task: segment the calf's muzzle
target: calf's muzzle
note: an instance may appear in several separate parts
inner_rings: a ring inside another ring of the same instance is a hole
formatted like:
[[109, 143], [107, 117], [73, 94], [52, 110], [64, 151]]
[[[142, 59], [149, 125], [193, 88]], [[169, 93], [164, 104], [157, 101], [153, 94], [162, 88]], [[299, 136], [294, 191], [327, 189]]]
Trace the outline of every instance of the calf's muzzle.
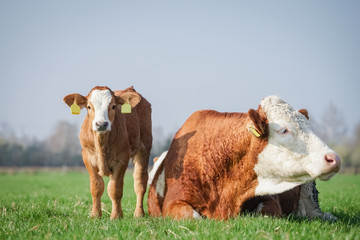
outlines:
[[101, 121], [97, 122], [96, 123], [96, 130], [99, 131], [106, 131], [109, 125], [110, 124], [106, 121], [100, 122]]

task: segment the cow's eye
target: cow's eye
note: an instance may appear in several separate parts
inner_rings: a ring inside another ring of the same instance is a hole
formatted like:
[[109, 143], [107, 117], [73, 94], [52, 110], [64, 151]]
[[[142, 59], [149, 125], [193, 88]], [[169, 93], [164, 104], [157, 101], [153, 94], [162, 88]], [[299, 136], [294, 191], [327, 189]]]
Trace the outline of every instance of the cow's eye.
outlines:
[[91, 106], [87, 106], [87, 107], [90, 111], [91, 107]]
[[112, 108], [113, 111], [116, 107], [116, 105], [113, 105]]
[[279, 133], [280, 134], [285, 134], [289, 132], [288, 129], [284, 128], [280, 130]]

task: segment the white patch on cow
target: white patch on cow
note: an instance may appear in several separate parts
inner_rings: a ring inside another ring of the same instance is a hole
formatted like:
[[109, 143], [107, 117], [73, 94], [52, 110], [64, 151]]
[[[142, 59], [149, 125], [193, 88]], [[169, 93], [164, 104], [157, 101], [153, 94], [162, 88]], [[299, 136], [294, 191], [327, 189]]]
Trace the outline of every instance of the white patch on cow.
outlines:
[[95, 113], [95, 117], [93, 121], [92, 122], [92, 127], [94, 131], [97, 131], [96, 123], [99, 122], [107, 122], [108, 124], [106, 131], [110, 131], [111, 129], [111, 123], [108, 117], [108, 108], [112, 98], [111, 92], [108, 90], [93, 90], [90, 97], [89, 101], [93, 104]]
[[202, 217], [201, 216], [197, 211], [193, 210], [193, 218], [196, 219], [201, 219]]
[[264, 204], [263, 203], [259, 203], [256, 208], [255, 212], [257, 213], [255, 214], [260, 214], [263, 208]]
[[[267, 116], [269, 124], [269, 131], [268, 144], [258, 156], [258, 162], [254, 169], [258, 177], [258, 185], [255, 191], [255, 195], [277, 194], [293, 188], [301, 184], [314, 180], [315, 178], [322, 177], [331, 171], [325, 160], [325, 154], [334, 153], [329, 147], [314, 134], [311, 128], [309, 120], [303, 115], [294, 109], [288, 104], [278, 97], [274, 96], [270, 96], [262, 100], [260, 104]], [[330, 173], [331, 176], [326, 176], [326, 180], [334, 174]]]
[[301, 217], [305, 217], [313, 212], [316, 208], [315, 202], [313, 198], [313, 196], [312, 183], [306, 183], [301, 186], [297, 212], [296, 211], [296, 216]]
[[152, 185], [150, 184], [152, 183], [156, 173], [157, 172], [159, 168], [166, 156], [168, 151], [166, 151], [162, 153], [156, 162], [155, 162], [153, 167], [149, 174], [148, 185]]
[[165, 169], [163, 169], [161, 173], [158, 177], [156, 185], [156, 192], [159, 196], [164, 197], [165, 183]]
[[314, 187], [313, 183], [310, 182], [302, 185], [300, 190], [300, 194], [299, 198], [298, 207], [296, 214], [296, 216], [301, 217], [305, 217], [309, 219], [317, 218], [321, 218], [322, 220], [331, 221], [335, 221], [338, 219], [330, 213], [325, 213], [321, 211], [320, 207], [317, 202], [315, 202], [313, 189]]

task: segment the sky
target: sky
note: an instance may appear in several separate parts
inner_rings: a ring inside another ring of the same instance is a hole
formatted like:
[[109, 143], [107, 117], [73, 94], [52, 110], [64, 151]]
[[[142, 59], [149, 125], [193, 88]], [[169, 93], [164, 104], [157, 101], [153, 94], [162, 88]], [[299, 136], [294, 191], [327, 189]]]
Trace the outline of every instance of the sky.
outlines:
[[108, 86], [114, 91], [132, 86], [152, 104], [152, 119], [154, 128], [162, 128], [165, 133], [175, 132], [194, 111], [202, 109], [212, 109], [224, 112], [246, 112], [251, 108], [257, 108], [262, 98], [271, 95], [278, 95], [297, 109], [306, 108], [316, 120], [320, 120], [330, 102], [338, 108], [350, 130], [360, 121], [360, 1], [336, 1], [328, 0], [308, 1], [110, 1], [63, 1], [16, 0], [0, 2], [0, 122], [5, 123], [20, 136], [25, 135], [45, 139], [52, 134], [57, 123], [65, 120], [80, 126], [86, 114], [84, 109], [80, 115], [71, 115], [68, 107], [62, 100], [65, 95], [76, 92], [86, 96], [94, 86]]

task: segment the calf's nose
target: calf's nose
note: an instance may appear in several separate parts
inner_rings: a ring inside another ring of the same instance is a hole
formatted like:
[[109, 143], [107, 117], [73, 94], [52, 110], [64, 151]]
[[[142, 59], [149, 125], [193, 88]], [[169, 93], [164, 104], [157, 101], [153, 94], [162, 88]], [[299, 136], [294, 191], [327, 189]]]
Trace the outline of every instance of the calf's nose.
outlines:
[[99, 131], [103, 131], [106, 130], [109, 124], [109, 123], [105, 121], [103, 122], [96, 122], [96, 126]]
[[325, 157], [325, 161], [327, 162], [328, 166], [336, 171], [338, 171], [340, 169], [341, 161], [339, 156], [335, 154], [331, 153], [332, 154], [326, 154]]

